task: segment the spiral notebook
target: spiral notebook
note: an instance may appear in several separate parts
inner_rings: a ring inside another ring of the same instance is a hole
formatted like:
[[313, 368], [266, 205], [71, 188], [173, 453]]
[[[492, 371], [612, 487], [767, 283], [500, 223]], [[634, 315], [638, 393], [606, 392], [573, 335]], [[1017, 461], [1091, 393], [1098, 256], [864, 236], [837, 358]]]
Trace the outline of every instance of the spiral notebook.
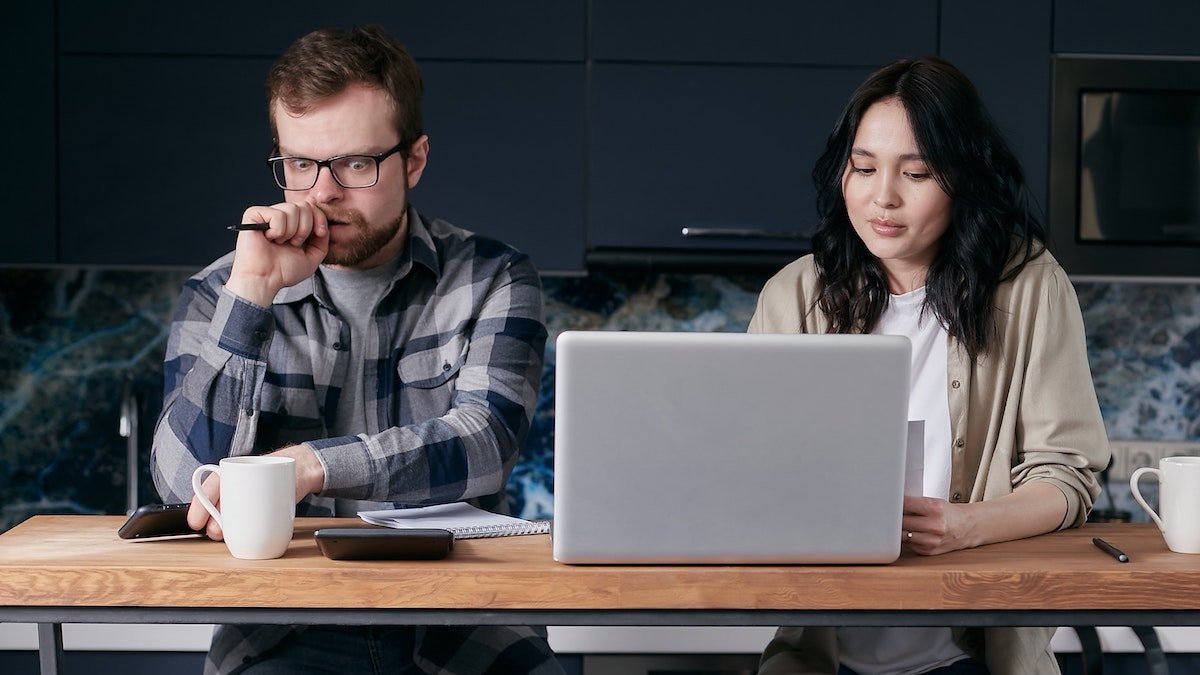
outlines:
[[362, 511], [358, 514], [362, 520], [372, 524], [395, 528], [431, 528], [448, 530], [458, 539], [481, 538], [550, 533], [549, 521], [531, 521], [486, 511], [463, 502], [430, 506], [388, 510]]

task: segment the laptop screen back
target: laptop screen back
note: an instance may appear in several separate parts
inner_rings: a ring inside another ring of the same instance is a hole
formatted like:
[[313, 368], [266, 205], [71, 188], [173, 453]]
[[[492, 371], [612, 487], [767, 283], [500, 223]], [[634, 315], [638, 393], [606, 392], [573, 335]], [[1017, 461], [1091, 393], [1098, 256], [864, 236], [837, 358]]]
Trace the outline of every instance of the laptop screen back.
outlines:
[[911, 347], [904, 337], [860, 335], [778, 335], [709, 333], [567, 332], [556, 342], [555, 472], [553, 546], [555, 560], [571, 563], [888, 563], [899, 556]]

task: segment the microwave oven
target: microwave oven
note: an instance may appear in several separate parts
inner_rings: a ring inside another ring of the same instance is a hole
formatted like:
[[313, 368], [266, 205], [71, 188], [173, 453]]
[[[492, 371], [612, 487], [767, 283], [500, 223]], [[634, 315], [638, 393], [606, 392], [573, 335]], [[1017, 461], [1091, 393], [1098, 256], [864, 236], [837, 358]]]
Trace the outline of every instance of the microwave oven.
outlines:
[[1053, 89], [1048, 226], [1050, 248], [1070, 275], [1200, 279], [1200, 58], [1081, 55], [1057, 55], [1053, 60]]

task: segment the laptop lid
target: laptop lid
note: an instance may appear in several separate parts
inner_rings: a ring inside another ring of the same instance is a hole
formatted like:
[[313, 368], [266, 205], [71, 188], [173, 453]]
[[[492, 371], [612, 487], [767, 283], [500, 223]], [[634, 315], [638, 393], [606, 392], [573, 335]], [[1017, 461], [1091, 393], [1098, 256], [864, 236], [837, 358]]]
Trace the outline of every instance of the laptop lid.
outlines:
[[888, 563], [899, 556], [911, 346], [906, 337], [865, 335], [792, 335], [567, 331], [556, 339], [556, 360], [553, 554], [556, 561], [575, 563]]

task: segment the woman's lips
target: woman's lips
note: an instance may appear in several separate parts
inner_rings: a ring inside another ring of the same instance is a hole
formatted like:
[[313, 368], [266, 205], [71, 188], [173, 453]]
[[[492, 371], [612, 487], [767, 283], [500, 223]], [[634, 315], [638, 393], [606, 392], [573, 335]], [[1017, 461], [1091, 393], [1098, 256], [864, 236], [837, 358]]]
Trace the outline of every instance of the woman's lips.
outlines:
[[880, 236], [889, 237], [899, 236], [906, 227], [889, 219], [879, 218], [872, 218], [869, 222], [873, 231]]

